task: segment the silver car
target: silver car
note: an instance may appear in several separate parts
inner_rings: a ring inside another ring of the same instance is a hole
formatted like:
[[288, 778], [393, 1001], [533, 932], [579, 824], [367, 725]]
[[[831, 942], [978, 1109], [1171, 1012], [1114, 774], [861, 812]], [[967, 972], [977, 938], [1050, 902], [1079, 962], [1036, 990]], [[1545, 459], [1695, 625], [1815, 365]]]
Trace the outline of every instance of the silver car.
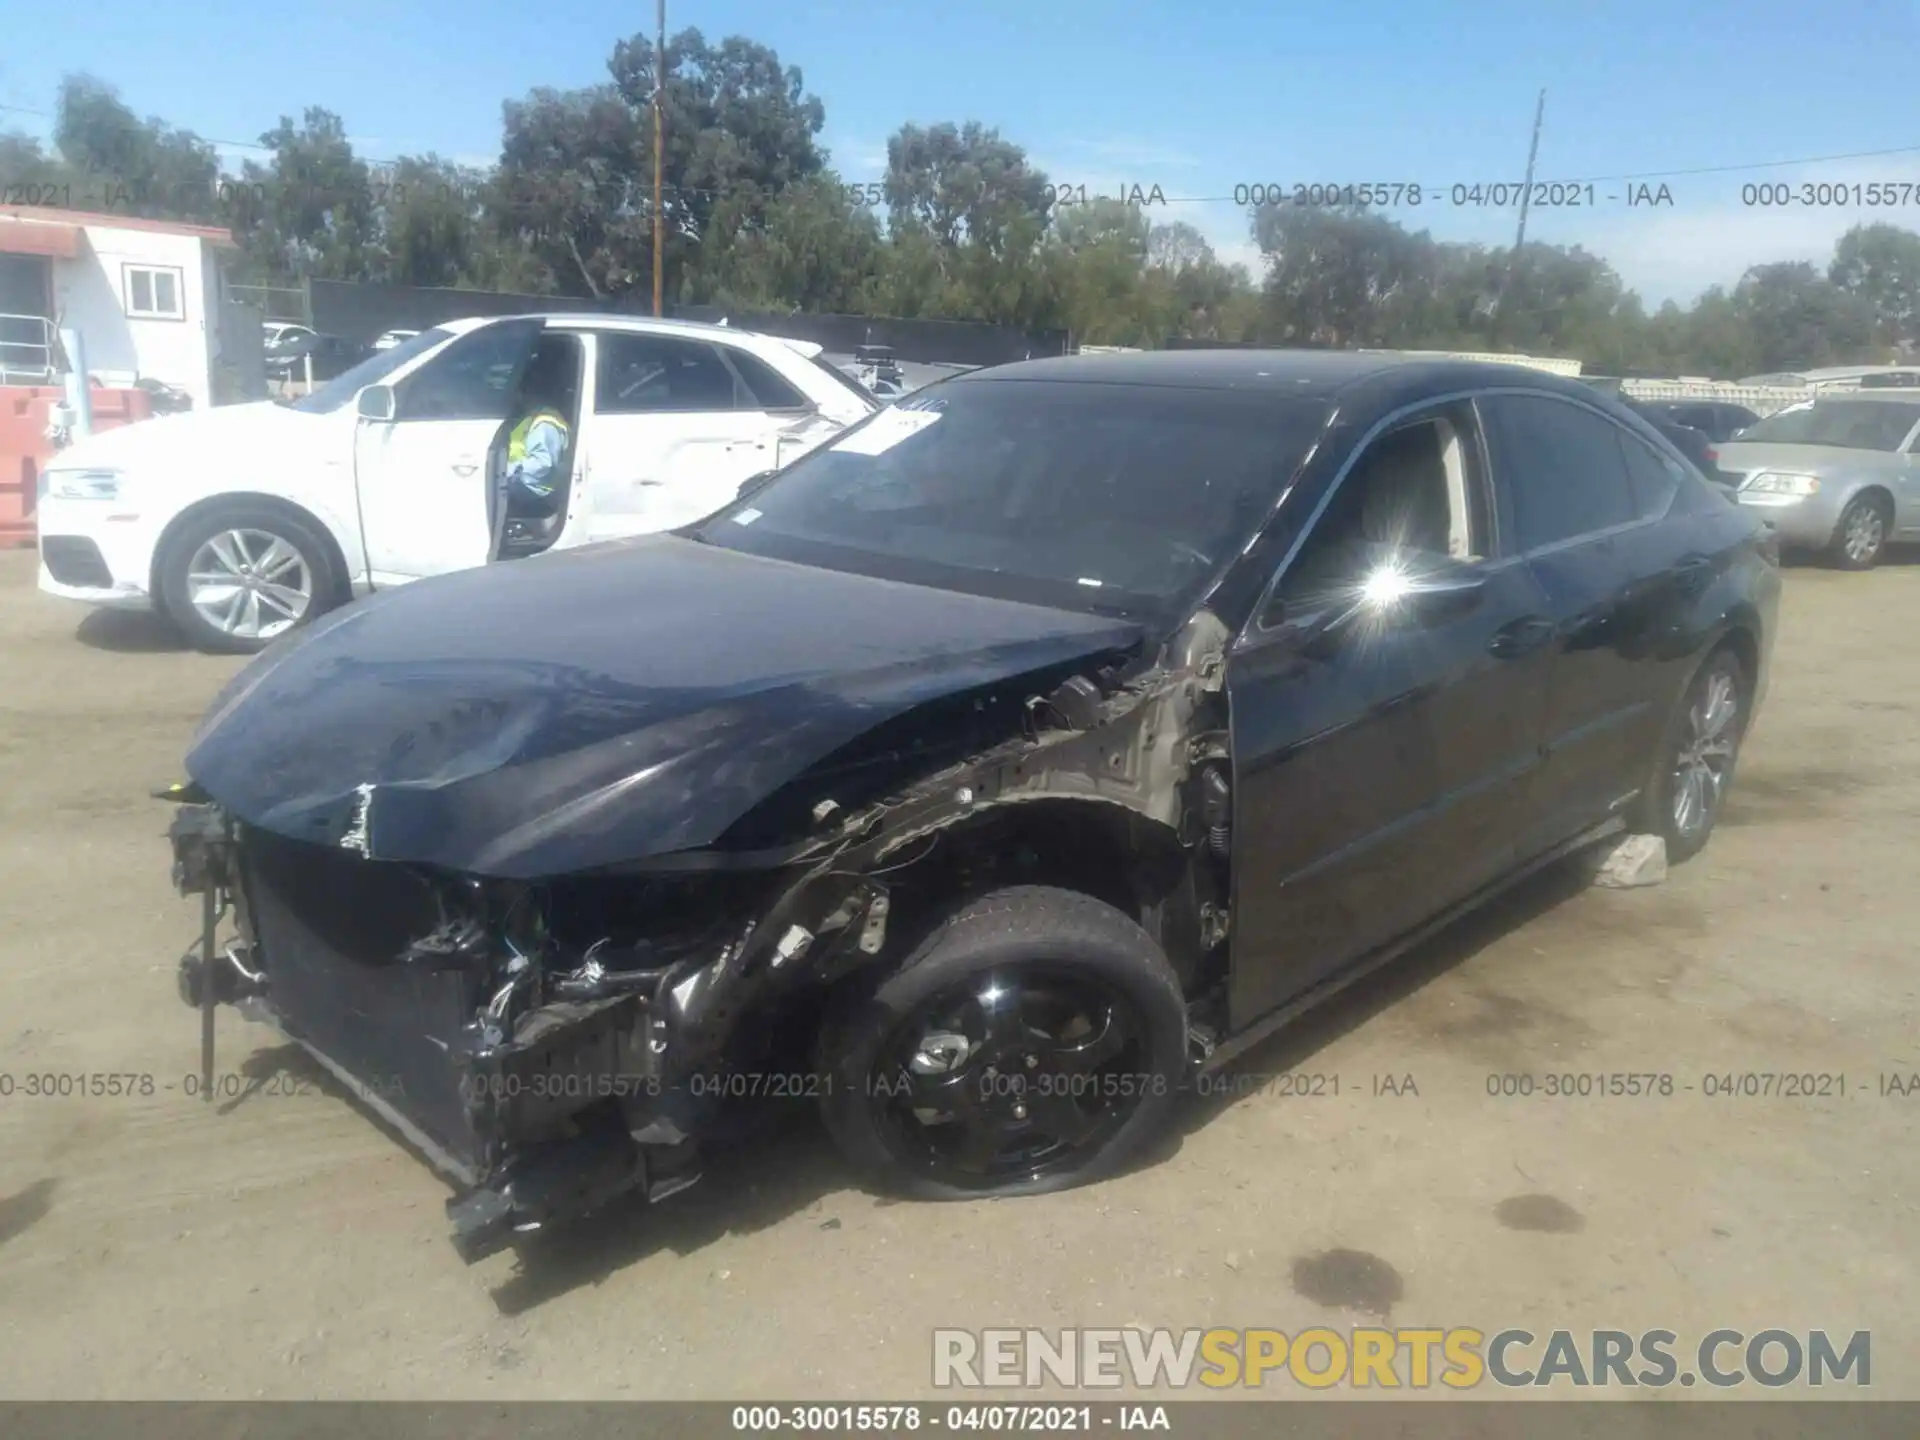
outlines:
[[1718, 467], [1735, 488], [1737, 502], [1760, 513], [1775, 525], [1785, 545], [1822, 549], [1840, 568], [1863, 570], [1875, 565], [1887, 541], [1920, 537], [1920, 394], [1895, 391], [1856, 391], [1823, 396], [1788, 407], [1756, 422], [1719, 447]]

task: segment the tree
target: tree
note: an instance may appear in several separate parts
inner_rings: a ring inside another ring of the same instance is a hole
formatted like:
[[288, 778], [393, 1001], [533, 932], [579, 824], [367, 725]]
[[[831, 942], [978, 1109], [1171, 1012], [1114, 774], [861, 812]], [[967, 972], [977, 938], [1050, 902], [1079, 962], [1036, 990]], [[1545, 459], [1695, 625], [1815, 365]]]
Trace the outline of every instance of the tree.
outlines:
[[372, 184], [367, 165], [355, 155], [339, 115], [320, 107], [307, 107], [299, 127], [286, 115], [260, 142], [274, 153], [268, 163], [246, 161], [228, 219], [238, 233], [246, 269], [263, 280], [283, 280], [303, 276], [349, 280], [371, 279], [386, 267], [376, 247], [378, 239]]
[[[824, 105], [806, 92], [800, 69], [783, 65], [774, 49], [737, 35], [710, 46], [698, 29], [689, 28], [668, 39], [665, 56], [663, 185], [668, 235], [667, 262], [690, 295], [710, 287], [723, 266], [724, 237], [759, 232], [785, 189], [822, 174], [826, 161], [816, 139], [824, 124]], [[614, 87], [642, 129], [641, 168], [650, 188], [652, 169], [651, 107], [659, 66], [653, 42], [642, 33], [617, 44], [608, 66]]]
[[1156, 268], [1176, 273], [1215, 262], [1215, 252], [1197, 228], [1185, 222], [1170, 222], [1151, 226], [1148, 239], [1147, 263]]
[[1731, 296], [1734, 312], [1751, 336], [1760, 371], [1791, 370], [1855, 361], [1870, 351], [1873, 341], [1873, 315], [1863, 301], [1830, 282], [1808, 262], [1779, 262], [1750, 268]]
[[1059, 272], [1067, 326], [1079, 341], [1102, 344], [1143, 344], [1161, 339], [1170, 327], [1171, 309], [1166, 293], [1143, 283], [1150, 246], [1150, 225], [1142, 209], [1110, 198], [1083, 205], [1063, 206], [1054, 212], [1054, 263]]
[[54, 189], [77, 202], [89, 191], [83, 174], [79, 187], [74, 186], [74, 172], [60, 159], [47, 153], [37, 138], [20, 132], [0, 132], [0, 185], [34, 196], [44, 189]]
[[490, 253], [491, 232], [483, 225], [483, 202], [488, 178], [483, 172], [431, 155], [402, 158], [373, 177], [372, 183], [384, 268], [378, 277], [392, 283], [420, 286], [456, 286], [489, 283], [501, 277], [496, 255]]
[[891, 240], [908, 245], [922, 261], [930, 254], [937, 264], [941, 305], [951, 316], [1030, 326], [1056, 324], [1062, 311], [1059, 285], [1040, 253], [1048, 231], [1052, 193], [1045, 175], [1030, 165], [1024, 150], [995, 131], [971, 120], [964, 125], [904, 126], [888, 141], [888, 169], [885, 186]]
[[651, 191], [640, 167], [642, 136], [638, 119], [616, 87], [608, 85], [566, 92], [538, 88], [524, 100], [504, 104], [502, 161], [485, 190], [483, 204], [498, 243], [520, 244], [545, 273], [545, 287], [576, 296], [614, 296], [644, 281], [651, 269]]
[[211, 145], [155, 116], [142, 122], [120, 99], [111, 85], [78, 73], [62, 80], [57, 99], [54, 143], [63, 163], [86, 181], [86, 189], [112, 212], [152, 218], [215, 219], [221, 212], [218, 159]]
[[1876, 315], [1883, 339], [1910, 349], [1920, 342], [1920, 234], [1885, 223], [1853, 226], [1838, 242], [1827, 276], [1834, 285], [1870, 308]]
[[1254, 237], [1269, 261], [1265, 293], [1270, 324], [1279, 336], [1295, 343], [1375, 346], [1390, 343], [1403, 326], [1397, 322], [1416, 312], [1432, 292], [1434, 250], [1426, 234], [1412, 235], [1393, 222], [1362, 207], [1333, 208], [1281, 205], [1260, 207], [1254, 214]]
[[724, 262], [713, 270], [713, 298], [724, 303], [759, 309], [787, 309], [831, 313], [858, 312], [879, 273], [882, 239], [873, 211], [853, 205], [845, 185], [829, 172], [786, 187], [758, 221], [737, 234], [723, 252]]
[[[618, 42], [608, 62], [608, 84], [564, 93], [543, 88], [505, 107], [502, 160], [486, 207], [499, 236], [518, 239], [558, 289], [570, 294], [611, 297], [652, 284], [653, 99], [660, 58], [646, 35]], [[726, 269], [727, 241], [763, 231], [771, 208], [787, 188], [819, 174], [825, 161], [814, 140], [825, 121], [822, 104], [804, 92], [801, 75], [767, 47], [737, 35], [711, 46], [695, 28], [670, 37], [665, 53], [663, 197], [667, 281], [677, 295], [692, 297], [712, 292]]]

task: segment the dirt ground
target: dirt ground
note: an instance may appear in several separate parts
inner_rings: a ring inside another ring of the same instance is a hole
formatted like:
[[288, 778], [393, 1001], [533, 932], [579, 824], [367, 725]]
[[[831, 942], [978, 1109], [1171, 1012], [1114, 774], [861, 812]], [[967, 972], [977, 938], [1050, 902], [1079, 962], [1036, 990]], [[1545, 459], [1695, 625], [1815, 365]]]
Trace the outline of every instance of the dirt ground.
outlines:
[[[31, 552], [8, 552], [0, 571], [0, 1072], [17, 1083], [0, 1105], [0, 1394], [8, 1398], [821, 1398], [931, 1395], [931, 1329], [940, 1326], [1305, 1326], [1313, 1323], [1676, 1330], [1687, 1344], [1714, 1328], [1873, 1331], [1873, 1395], [1920, 1398], [1915, 1328], [1920, 1099], [1880, 1095], [1877, 1077], [1920, 1071], [1915, 1027], [1920, 840], [1920, 564], [1896, 562], [1866, 576], [1795, 567], [1788, 575], [1772, 692], [1716, 840], [1660, 888], [1584, 890], [1564, 872], [1545, 876], [1256, 1052], [1241, 1070], [1340, 1076], [1340, 1095], [1195, 1101], [1152, 1163], [1095, 1188], [1040, 1199], [941, 1206], [890, 1203], [857, 1190], [804, 1109], [752, 1158], [727, 1161], [667, 1206], [607, 1216], [534, 1256], [461, 1265], [446, 1238], [440, 1182], [346, 1100], [309, 1084], [208, 1105], [181, 1092], [197, 1063], [198, 1023], [174, 996], [174, 962], [196, 931], [198, 910], [172, 893], [156, 785], [173, 779], [193, 726], [235, 662], [180, 652], [139, 616], [92, 615], [35, 593]], [[1679, 1088], [1668, 1098], [1490, 1098], [1487, 1076], [1568, 1072], [1671, 1072]], [[1846, 1098], [1707, 1097], [1705, 1075], [1843, 1072]], [[267, 1077], [294, 1063], [272, 1034], [223, 1012], [219, 1069]], [[28, 1074], [152, 1074], [151, 1097], [27, 1098]], [[1373, 1094], [1382, 1075], [1411, 1076], [1418, 1093]]]

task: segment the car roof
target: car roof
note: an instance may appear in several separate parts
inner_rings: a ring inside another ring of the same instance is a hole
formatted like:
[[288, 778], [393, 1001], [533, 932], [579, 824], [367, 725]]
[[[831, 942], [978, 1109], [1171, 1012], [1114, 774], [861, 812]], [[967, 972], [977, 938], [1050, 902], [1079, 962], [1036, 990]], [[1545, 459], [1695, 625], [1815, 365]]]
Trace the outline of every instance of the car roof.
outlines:
[[624, 315], [593, 311], [557, 311], [469, 317], [441, 322], [431, 328], [454, 334], [463, 334], [490, 324], [511, 320], [535, 320], [552, 327], [671, 335], [747, 346], [779, 346], [810, 359], [818, 356], [824, 348], [815, 342], [737, 327], [648, 316]]
[[463, 333], [489, 324], [511, 320], [536, 320], [551, 326], [635, 331], [646, 333], [680, 334], [705, 338], [739, 337], [745, 335], [763, 338], [779, 338], [736, 327], [658, 317], [614, 314], [591, 311], [552, 311], [469, 317], [442, 322], [433, 327], [455, 333]]
[[951, 383], [983, 383], [1028, 380], [1156, 386], [1171, 388], [1268, 391], [1316, 399], [1331, 399], [1373, 378], [1389, 375], [1408, 382], [1441, 386], [1526, 385], [1564, 394], [1592, 396], [1592, 390], [1546, 371], [1520, 364], [1449, 359], [1383, 352], [1230, 348], [1065, 356], [1015, 362], [958, 375]]
[[1810, 397], [1813, 403], [1825, 406], [1846, 402], [1862, 401], [1872, 403], [1903, 402], [1910, 406], [1920, 402], [1920, 387], [1871, 387], [1857, 390], [1852, 389], [1822, 392]]

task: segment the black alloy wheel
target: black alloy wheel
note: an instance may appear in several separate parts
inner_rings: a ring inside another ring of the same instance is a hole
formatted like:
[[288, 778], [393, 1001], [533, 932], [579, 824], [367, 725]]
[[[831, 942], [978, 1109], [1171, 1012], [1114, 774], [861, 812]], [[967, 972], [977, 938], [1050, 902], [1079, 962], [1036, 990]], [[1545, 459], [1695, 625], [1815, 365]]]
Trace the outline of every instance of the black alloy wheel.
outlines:
[[1143, 1019], [1129, 999], [1090, 977], [1039, 963], [986, 972], [916, 1007], [895, 1027], [871, 1076], [877, 1126], [901, 1166], [957, 1188], [993, 1189], [1011, 1182], [1032, 1182], [1082, 1163], [1115, 1133], [1144, 1096], [1144, 1086], [1133, 1084], [1146, 1038]]
[[1177, 981], [1156, 945], [1131, 919], [1090, 896], [1042, 887], [1018, 887], [976, 899], [941, 926], [866, 997], [844, 1004], [823, 1030], [821, 1063], [831, 1082], [822, 1100], [829, 1129], [851, 1160], [879, 1182], [929, 1200], [1041, 1193], [1111, 1174], [1159, 1126], [1186, 1076], [1186, 1007]]

